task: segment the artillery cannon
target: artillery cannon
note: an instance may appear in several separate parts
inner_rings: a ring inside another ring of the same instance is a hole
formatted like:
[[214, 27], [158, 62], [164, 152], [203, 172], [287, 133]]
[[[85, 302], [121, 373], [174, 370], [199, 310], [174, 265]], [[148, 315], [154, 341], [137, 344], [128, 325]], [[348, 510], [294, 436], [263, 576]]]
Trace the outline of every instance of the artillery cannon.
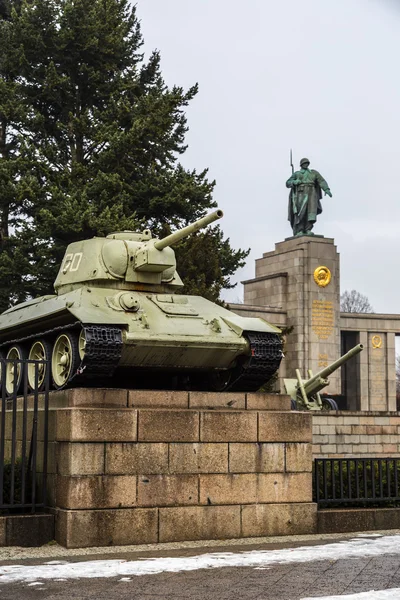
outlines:
[[25, 358], [42, 361], [37, 382], [34, 375], [35, 369], [28, 369], [28, 384], [31, 389], [42, 389], [48, 374], [55, 390], [74, 385], [125, 385], [129, 387], [146, 387], [241, 391], [256, 391], [274, 375], [282, 359], [282, 346], [279, 329], [260, 318], [241, 317], [201, 297], [175, 294], [184, 285], [176, 270], [175, 252], [170, 246], [222, 217], [224, 212], [217, 210], [163, 239], [153, 238], [149, 229], [141, 232], [123, 231], [73, 243], [68, 246], [54, 285], [56, 293], [19, 304], [0, 315], [0, 359], [7, 359], [5, 385], [8, 394], [19, 391], [22, 381], [22, 370], [15, 368], [16, 362]]
[[360, 353], [363, 349], [363, 345], [359, 344], [333, 363], [315, 375], [313, 375], [312, 371], [308, 370], [309, 379], [303, 382], [299, 369], [296, 369], [296, 375], [297, 379], [284, 379], [284, 384], [287, 394], [291, 395], [292, 403], [292, 409], [297, 410], [338, 410], [337, 402], [330, 398], [324, 398], [322, 399], [319, 392], [329, 385], [328, 376], [353, 357]]

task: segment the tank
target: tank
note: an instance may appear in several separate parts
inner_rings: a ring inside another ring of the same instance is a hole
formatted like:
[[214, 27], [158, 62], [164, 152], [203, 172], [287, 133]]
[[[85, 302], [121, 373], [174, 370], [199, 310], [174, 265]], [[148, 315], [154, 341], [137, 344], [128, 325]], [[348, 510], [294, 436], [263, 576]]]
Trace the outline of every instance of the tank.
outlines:
[[41, 297], [16, 305], [0, 315], [0, 357], [5, 360], [7, 394], [20, 387], [22, 376], [17, 361], [22, 359], [41, 360], [39, 374], [35, 379], [34, 368], [28, 367], [28, 384], [31, 389], [42, 389], [48, 376], [55, 389], [80, 385], [96, 385], [228, 391], [256, 391], [270, 379], [278, 369], [282, 356], [280, 330], [263, 319], [241, 317], [203, 297], [177, 294], [183, 284], [176, 270], [175, 254], [171, 245], [222, 217], [222, 210], [218, 210], [162, 239], [153, 239], [150, 230], [140, 232], [124, 231], [73, 243], [68, 246], [54, 284], [55, 294]]

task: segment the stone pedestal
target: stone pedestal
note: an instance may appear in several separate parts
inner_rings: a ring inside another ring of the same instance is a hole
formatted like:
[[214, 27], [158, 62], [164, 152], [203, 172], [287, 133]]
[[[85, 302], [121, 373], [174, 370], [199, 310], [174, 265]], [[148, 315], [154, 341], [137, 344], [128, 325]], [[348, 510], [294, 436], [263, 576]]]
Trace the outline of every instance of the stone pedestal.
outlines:
[[[244, 282], [244, 303], [256, 306], [271, 306], [284, 308], [287, 313], [287, 327], [294, 329], [288, 336], [285, 351], [285, 376], [295, 378], [295, 368], [299, 368], [303, 376], [307, 378], [307, 370], [311, 369], [314, 374], [340, 357], [340, 290], [339, 255], [332, 239], [316, 236], [301, 236], [276, 244], [274, 251], [265, 253], [262, 258], [256, 260], [256, 278]], [[333, 395], [341, 393], [340, 370], [329, 376], [330, 384], [327, 392]]]
[[53, 471], [49, 477], [49, 503], [56, 511], [56, 540], [65, 547], [115, 545], [312, 533], [316, 532], [316, 506], [312, 501], [312, 418], [310, 414], [290, 411], [290, 397], [272, 394], [218, 393], [74, 389], [50, 394], [55, 427], [52, 433]]

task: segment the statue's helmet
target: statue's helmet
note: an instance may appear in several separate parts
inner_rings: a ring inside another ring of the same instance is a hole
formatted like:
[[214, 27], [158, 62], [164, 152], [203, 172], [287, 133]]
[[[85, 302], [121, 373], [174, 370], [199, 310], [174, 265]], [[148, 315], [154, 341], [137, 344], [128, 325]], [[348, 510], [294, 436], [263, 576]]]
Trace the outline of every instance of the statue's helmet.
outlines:
[[300, 162], [300, 164], [301, 168], [304, 164], [308, 164], [308, 165], [310, 164], [310, 160], [307, 158], [302, 158]]

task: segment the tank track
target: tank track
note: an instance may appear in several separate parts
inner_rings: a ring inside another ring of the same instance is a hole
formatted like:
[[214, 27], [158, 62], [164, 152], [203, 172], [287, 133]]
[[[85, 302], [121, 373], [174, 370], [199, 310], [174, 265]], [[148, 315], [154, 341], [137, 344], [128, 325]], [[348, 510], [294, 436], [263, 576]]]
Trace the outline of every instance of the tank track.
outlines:
[[257, 391], [261, 386], [269, 381], [279, 368], [281, 360], [283, 356], [283, 347], [281, 338], [278, 334], [258, 332], [243, 332], [250, 344], [251, 354], [250, 359], [244, 364], [236, 368], [231, 381], [226, 390], [232, 392], [240, 391], [246, 392]]
[[84, 358], [74, 378], [78, 377], [79, 383], [92, 377], [108, 378], [112, 377], [121, 357], [123, 343], [122, 338], [122, 330], [117, 327], [92, 325], [88, 326], [83, 325], [86, 341]]
[[102, 325], [85, 325], [78, 321], [69, 325], [60, 326], [23, 337], [11, 340], [0, 344], [0, 348], [8, 346], [12, 344], [21, 344], [35, 339], [53, 337], [64, 331], [79, 328], [84, 328], [86, 341], [84, 358], [76, 371], [69, 380], [64, 387], [68, 385], [75, 385], [84, 384], [92, 378], [101, 379], [106, 379], [112, 377], [121, 357], [123, 343], [122, 338], [122, 328]]
[[[94, 379], [98, 382], [112, 377], [119, 363], [121, 356], [123, 345], [121, 328], [102, 325], [85, 325], [78, 321], [69, 325], [61, 326], [9, 341], [0, 344], [0, 349], [11, 344], [23, 343], [31, 340], [45, 337], [54, 336], [64, 331], [83, 327], [86, 339], [85, 354], [83, 359], [77, 370], [64, 387], [68, 386], [85, 385]], [[231, 379], [224, 391], [239, 392], [246, 392], [257, 391], [261, 386], [269, 381], [278, 369], [283, 355], [282, 350], [282, 340], [278, 334], [258, 332], [243, 332], [250, 344], [251, 356], [243, 363], [237, 366], [233, 371]]]

